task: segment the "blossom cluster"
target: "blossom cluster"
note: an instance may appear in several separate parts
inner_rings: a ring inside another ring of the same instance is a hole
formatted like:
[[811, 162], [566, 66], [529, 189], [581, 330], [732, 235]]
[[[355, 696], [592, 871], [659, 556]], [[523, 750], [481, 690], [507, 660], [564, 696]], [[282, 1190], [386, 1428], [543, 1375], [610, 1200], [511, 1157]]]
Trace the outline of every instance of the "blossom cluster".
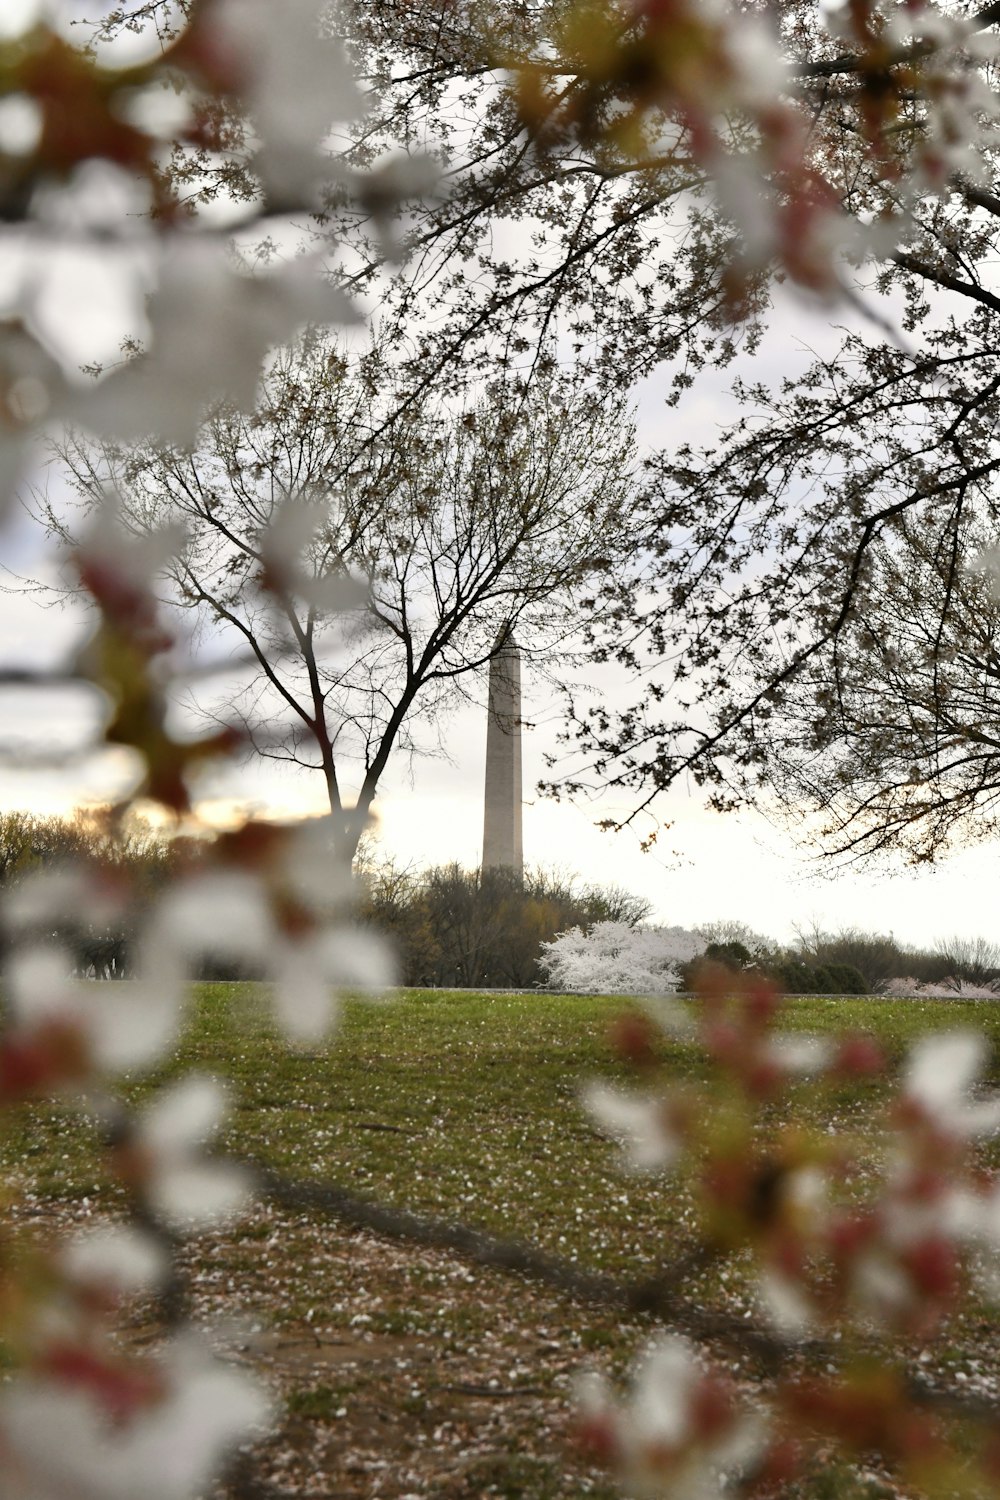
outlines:
[[699, 955], [704, 947], [704, 940], [694, 933], [680, 927], [662, 928], [637, 927], [621, 921], [606, 920], [594, 923], [589, 929], [572, 928], [541, 944], [540, 961], [551, 987], [568, 993], [646, 994], [671, 993], [679, 986], [679, 966]]
[[710, 1495], [723, 1484], [749, 1476], [779, 1478], [763, 1416], [742, 1406], [731, 1388], [702, 1364], [687, 1341], [672, 1335], [652, 1342], [637, 1368], [628, 1405], [617, 1402], [605, 1379], [593, 1372], [577, 1380], [580, 1441], [595, 1460], [614, 1466], [628, 1494], [640, 1498], [671, 1494]]
[[[628, 1402], [618, 1403], [602, 1380], [584, 1382], [580, 1396], [581, 1436], [588, 1447], [618, 1469], [629, 1493], [668, 1496], [681, 1473], [702, 1475], [701, 1493], [736, 1478], [750, 1486], [788, 1476], [805, 1458], [807, 1434], [857, 1452], [872, 1448], [917, 1475], [949, 1453], [946, 1435], [920, 1411], [904, 1369], [884, 1352], [875, 1375], [870, 1358], [872, 1338], [935, 1338], [971, 1293], [995, 1298], [1000, 1282], [1000, 1177], [983, 1171], [976, 1147], [1000, 1131], [1000, 1096], [977, 1088], [988, 1058], [982, 1035], [963, 1029], [923, 1037], [912, 1045], [883, 1124], [885, 1148], [870, 1186], [861, 1193], [856, 1180], [857, 1144], [838, 1134], [810, 1133], [776, 1107], [801, 1079], [835, 1099], [838, 1087], [885, 1075], [887, 1062], [873, 1039], [861, 1034], [819, 1038], [780, 1029], [781, 998], [769, 982], [705, 967], [693, 1012], [676, 999], [650, 1003], [657, 1029], [701, 1047], [721, 1086], [711, 1097], [679, 1083], [628, 1091], [596, 1081], [586, 1089], [583, 1102], [602, 1131], [619, 1140], [634, 1171], [692, 1173], [700, 1208], [699, 1238], [708, 1261], [750, 1252], [756, 1264], [757, 1297], [778, 1345], [832, 1337], [837, 1358], [824, 1372], [783, 1376], [766, 1403], [742, 1403], [732, 1391], [709, 1400], [715, 1378], [675, 1339], [656, 1342], [640, 1367]], [[615, 1032], [622, 1054], [649, 1069], [655, 1057], [653, 1025], [632, 1017]], [[989, 1452], [984, 1444], [981, 1479], [988, 1478]]]
[[[907, 234], [911, 213], [923, 195], [948, 193], [955, 181], [979, 181], [995, 140], [1000, 111], [989, 71], [998, 51], [990, 14], [953, 13], [927, 2], [891, 7], [872, 0], [820, 8], [822, 23], [805, 28], [814, 52], [797, 60], [763, 11], [718, 0], [611, 0], [605, 4], [581, 0], [560, 18], [552, 46], [565, 60], [562, 72], [553, 73], [550, 55], [515, 60], [521, 112], [541, 151], [572, 138], [637, 167], [689, 162], [737, 233], [727, 275], [731, 314], [738, 319], [754, 305], [753, 287], [761, 274], [772, 267], [812, 293], [831, 298], [843, 289], [845, 264], [888, 253]], [[846, 138], [859, 143], [843, 182], [836, 176]]]
[[[313, 212], [334, 182], [348, 189], [347, 176], [326, 144], [333, 127], [362, 117], [365, 105], [345, 49], [321, 0], [289, 0], [278, 9], [264, 0], [208, 0], [188, 6], [154, 52], [75, 45], [60, 9], [16, 35], [0, 34], [0, 212], [8, 224], [11, 258], [0, 310], [0, 516], [8, 507], [36, 437], [56, 424], [74, 423], [111, 438], [191, 442], [207, 404], [223, 397], [245, 408], [252, 404], [263, 359], [307, 324], [352, 321], [353, 307], [328, 276], [325, 255], [299, 251], [268, 263], [239, 254], [231, 230], [253, 225], [259, 240], [280, 231], [290, 212]], [[110, 304], [128, 302], [130, 327], [145, 325], [140, 342], [128, 332], [123, 362], [85, 385], [66, 366], [62, 307], [79, 293], [65, 249], [75, 247]], [[175, 159], [215, 160], [224, 145], [241, 156], [250, 198], [233, 203], [220, 228], [193, 215]], [[393, 182], [378, 183], [387, 210], [394, 200], [427, 186], [427, 169], [415, 155], [409, 171], [397, 165]]]
[[[193, 837], [173, 883], [152, 896], [133, 888], [127, 868], [96, 855], [25, 877], [6, 893], [3, 909], [5, 1015], [0, 1045], [0, 1118], [29, 1101], [59, 1100], [104, 1142], [106, 1167], [128, 1207], [119, 1225], [49, 1249], [3, 1237], [0, 1272], [9, 1374], [0, 1397], [0, 1454], [4, 1493], [21, 1500], [150, 1496], [178, 1500], [205, 1492], [238, 1446], [264, 1431], [272, 1416], [270, 1398], [255, 1378], [220, 1362], [170, 1310], [177, 1240], [242, 1211], [254, 1187], [248, 1171], [213, 1148], [227, 1111], [227, 1091], [213, 1078], [192, 1074], [156, 1091], [140, 1109], [126, 1105], [118, 1085], [168, 1060], [181, 1026], [189, 981], [206, 957], [235, 959], [271, 979], [277, 1018], [293, 1043], [314, 1042], [333, 1025], [338, 986], [381, 987], [392, 978], [384, 951], [350, 926], [351, 882], [343, 819], [283, 827], [252, 819], [224, 838]], [[71, 422], [106, 436], [189, 442], [210, 399], [252, 404], [264, 358], [305, 324], [347, 319], [351, 311], [315, 256], [299, 256], [256, 273], [235, 254], [227, 235], [189, 217], [165, 167], [171, 149], [209, 148], [221, 110], [244, 122], [248, 166], [260, 188], [247, 214], [256, 223], [282, 210], [313, 206], [334, 168], [324, 142], [333, 123], [358, 116], [363, 105], [343, 48], [317, 0], [222, 0], [187, 7], [174, 35], [143, 61], [74, 44], [56, 16], [0, 39], [0, 205], [13, 231], [0, 343], [0, 524], [10, 518], [10, 500], [37, 434]], [[185, 540], [173, 526], [130, 533], [109, 494], [70, 560], [94, 621], [61, 671], [93, 692], [104, 708], [97, 738], [79, 749], [115, 747], [132, 766], [130, 790], [108, 815], [112, 833], [140, 797], [197, 835], [196, 786], [201, 768], [245, 751], [235, 728], [192, 739], [177, 731], [172, 705], [186, 647], [159, 601], [161, 576]], [[47, 309], [67, 264], [66, 245], [99, 246], [117, 282], [129, 288], [146, 333], [120, 367], [85, 385], [66, 371]], [[106, 987], [77, 978], [75, 944], [88, 928], [129, 933], [135, 979]], [[262, 567], [263, 595], [298, 586], [304, 501], [289, 495]], [[138, 1355], [114, 1337], [124, 1302], [136, 1297], [162, 1299], [165, 1335], [157, 1356]]]
[[998, 993], [995, 985], [970, 982], [956, 975], [947, 977], [938, 983], [934, 983], [905, 976], [894, 977], [886, 982], [883, 991], [887, 996], [936, 999], [997, 1001]]
[[219, 1471], [235, 1445], [266, 1429], [272, 1417], [269, 1395], [253, 1379], [216, 1359], [202, 1339], [179, 1332], [153, 1358], [127, 1353], [111, 1338], [111, 1317], [129, 1300], [156, 1292], [169, 1270], [160, 1243], [151, 1235], [123, 1227], [85, 1233], [65, 1243], [57, 1255], [34, 1262], [31, 1268], [41, 1287], [36, 1297], [15, 1303], [16, 1321], [7, 1331], [8, 1347], [20, 1362], [19, 1374], [0, 1391], [0, 1451], [3, 1455], [5, 1493], [23, 1500], [60, 1500], [69, 1495], [105, 1500], [128, 1500], [138, 1492], [164, 1500], [182, 1500], [200, 1492], [207, 1476]]
[[[152, 1362], [124, 1354], [112, 1340], [115, 1316], [125, 1296], [154, 1295], [168, 1283], [177, 1236], [211, 1227], [245, 1208], [253, 1190], [249, 1173], [209, 1149], [226, 1116], [226, 1092], [216, 1080], [193, 1073], [160, 1090], [140, 1109], [127, 1108], [115, 1092], [115, 1079], [151, 1069], [169, 1055], [180, 1028], [189, 982], [206, 956], [238, 961], [271, 978], [277, 1019], [292, 1042], [316, 1042], [333, 1025], [337, 987], [380, 989], [393, 978], [385, 951], [350, 925], [351, 879], [340, 826], [330, 818], [285, 827], [250, 819], [232, 833], [199, 843], [175, 879], [134, 919], [137, 894], [120, 866], [94, 859], [28, 874], [9, 890], [2, 911], [7, 950], [3, 976], [8, 1021], [0, 1042], [0, 1110], [34, 1099], [60, 1098], [94, 1122], [106, 1141], [107, 1167], [126, 1195], [133, 1221], [49, 1255], [4, 1256], [4, 1303], [17, 1311], [12, 1352], [19, 1370], [0, 1397], [0, 1449], [16, 1495], [39, 1500], [75, 1495], [114, 1497], [142, 1493], [177, 1500], [199, 1493], [236, 1445], [262, 1431], [271, 1406], [264, 1390], [246, 1374], [220, 1365], [192, 1335], [179, 1329]], [[74, 560], [97, 619], [74, 663], [78, 679], [96, 684], [108, 699], [103, 741], [129, 747], [137, 763], [133, 794], [154, 799], [174, 817], [191, 816], [192, 779], [206, 758], [226, 756], [240, 745], [230, 732], [188, 741], [172, 734], [168, 704], [175, 639], [156, 596], [157, 577], [182, 539], [170, 529], [137, 539], [123, 530], [110, 497]], [[75, 977], [74, 935], [89, 925], [133, 933], [135, 980], [103, 986]], [[68, 1437], [55, 1448], [48, 1438], [55, 1423]], [[110, 814], [124, 819], [132, 798]]]

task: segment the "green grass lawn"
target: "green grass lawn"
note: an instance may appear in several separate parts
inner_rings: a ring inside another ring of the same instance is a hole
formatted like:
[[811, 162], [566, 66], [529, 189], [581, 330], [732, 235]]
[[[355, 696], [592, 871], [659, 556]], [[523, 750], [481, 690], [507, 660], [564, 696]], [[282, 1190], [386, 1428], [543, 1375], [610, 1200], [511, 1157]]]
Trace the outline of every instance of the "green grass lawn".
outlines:
[[[662, 1212], [661, 1186], [621, 1175], [616, 1150], [596, 1134], [576, 1103], [581, 1082], [598, 1075], [636, 1081], [610, 1054], [607, 1027], [629, 1002], [605, 997], [408, 992], [387, 1003], [349, 1002], [328, 1046], [309, 1052], [292, 1050], [270, 1025], [262, 990], [252, 985], [208, 984], [196, 986], [184, 1038], [174, 1057], [153, 1079], [137, 1081], [126, 1090], [135, 1101], [166, 1077], [199, 1067], [229, 1080], [234, 1106], [227, 1144], [295, 1175], [328, 1178], [420, 1211], [473, 1219], [487, 1227], [539, 1239], [600, 1263], [632, 1261], [633, 1253], [659, 1258], [633, 1230]], [[30, 1175], [39, 1196], [60, 1200], [103, 1193], [94, 1138], [68, 1108], [26, 1108], [15, 1118], [3, 1144], [6, 1171]], [[1000, 1040], [1000, 1007], [948, 1002], [812, 998], [788, 1001], [783, 1023], [792, 1030], [871, 1029], [893, 1058], [901, 1058], [910, 1039], [929, 1030], [971, 1024]], [[879, 1089], [860, 1083], [832, 1095], [806, 1085], [793, 1094], [795, 1112], [812, 1125], [853, 1118], [878, 1104]], [[661, 1057], [672, 1075], [689, 1080], [703, 1078], [699, 1051], [664, 1040]]]
[[[693, 1193], [682, 1181], [623, 1174], [617, 1149], [594, 1131], [576, 1101], [582, 1081], [598, 1075], [636, 1081], [610, 1054], [607, 1027], [627, 1003], [615, 998], [408, 992], [385, 1004], [349, 1002], [330, 1045], [307, 1053], [290, 1049], [270, 1025], [262, 990], [252, 985], [209, 984], [196, 986], [183, 1042], [158, 1077], [128, 1084], [136, 1102], [158, 1081], [197, 1066], [229, 1079], [234, 1105], [224, 1145], [299, 1178], [329, 1180], [392, 1205], [470, 1223], [526, 1240], [583, 1265], [630, 1277], [647, 1275], [690, 1245], [698, 1211]], [[268, 1368], [289, 1401], [291, 1426], [271, 1453], [303, 1454], [325, 1441], [320, 1493], [556, 1496], [612, 1492], [555, 1448], [568, 1379], [588, 1351], [621, 1370], [645, 1336], [635, 1322], [530, 1289], [497, 1274], [472, 1274], [446, 1257], [378, 1247], [308, 1214], [261, 1212], [239, 1227], [194, 1242], [188, 1258], [205, 1314], [233, 1302], [273, 1339]], [[117, 1192], [104, 1180], [96, 1138], [71, 1109], [31, 1106], [13, 1114], [3, 1141], [5, 1174], [29, 1196], [38, 1223], [115, 1209]], [[871, 1029], [894, 1058], [901, 1058], [909, 1040], [925, 1031], [972, 1024], [1000, 1041], [1000, 1008], [979, 1004], [822, 998], [789, 1001], [786, 1026], [811, 1031]], [[883, 1084], [857, 1083], [830, 1092], [802, 1085], [780, 1106], [808, 1128], [848, 1128], [864, 1139], [882, 1098]], [[738, 1259], [685, 1286], [686, 1296], [740, 1310], [752, 1306], [747, 1268]], [[394, 1449], [411, 1464], [411, 1475], [372, 1489], [371, 1456], [352, 1479], [345, 1455]], [[661, 1057], [670, 1074], [691, 1081], [703, 1078], [699, 1052], [664, 1040]], [[307, 1357], [308, 1337], [349, 1353], [333, 1370]], [[960, 1340], [939, 1350], [949, 1369], [975, 1357]], [[453, 1458], [429, 1479], [425, 1462], [435, 1443]], [[414, 1362], [401, 1391], [391, 1386], [389, 1367]], [[853, 1479], [835, 1493], [868, 1494], [864, 1482]], [[489, 1403], [491, 1378], [512, 1400]], [[536, 1437], [512, 1437], [518, 1417]]]

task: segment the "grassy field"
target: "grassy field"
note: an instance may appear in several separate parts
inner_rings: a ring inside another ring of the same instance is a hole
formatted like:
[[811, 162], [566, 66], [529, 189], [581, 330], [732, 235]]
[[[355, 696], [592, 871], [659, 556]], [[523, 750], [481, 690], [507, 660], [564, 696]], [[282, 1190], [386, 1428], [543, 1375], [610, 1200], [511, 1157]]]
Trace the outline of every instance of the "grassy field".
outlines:
[[[328, 1049], [293, 1052], [273, 1033], [260, 992], [251, 985], [198, 986], [185, 1039], [163, 1075], [204, 1067], [230, 1080], [234, 1106], [226, 1145], [297, 1177], [331, 1181], [389, 1204], [467, 1222], [533, 1243], [585, 1266], [630, 1277], [648, 1274], [689, 1246], [697, 1207], [689, 1190], [673, 1181], [622, 1175], [616, 1149], [596, 1134], [576, 1103], [583, 1079], [627, 1075], [610, 1054], [606, 1031], [624, 1002], [605, 998], [417, 992], [383, 1005], [350, 1003]], [[287, 1402], [286, 1425], [261, 1451], [261, 1463], [280, 1490], [318, 1496], [524, 1496], [531, 1500], [613, 1491], [567, 1447], [567, 1388], [572, 1375], [588, 1358], [620, 1371], [646, 1336], [640, 1321], [588, 1307], [499, 1274], [480, 1272], [439, 1251], [415, 1251], [342, 1229], [321, 1216], [263, 1205], [225, 1233], [198, 1238], [186, 1250], [198, 1321], [226, 1320], [233, 1355], [258, 1366]], [[116, 1210], [115, 1191], [102, 1179], [96, 1142], [74, 1113], [29, 1109], [15, 1117], [3, 1142], [5, 1173], [23, 1192], [21, 1217], [41, 1233]], [[1000, 1008], [978, 1004], [826, 998], [790, 1001], [785, 1022], [796, 1030], [871, 1029], [895, 1058], [920, 1032], [969, 1023], [1000, 1039]], [[879, 1103], [879, 1087], [857, 1084], [833, 1094], [802, 1086], [789, 1104], [802, 1124], [865, 1131]], [[976, 1318], [933, 1354], [940, 1367], [958, 1379], [991, 1381], [995, 1372]], [[737, 1311], [753, 1307], [746, 1269], [738, 1262], [684, 1287], [689, 1298]], [[855, 1477], [828, 1465], [809, 1494], [880, 1494], [879, 1476]], [[663, 1042], [663, 1061], [678, 1077], [700, 1077], [696, 1051]], [[139, 1320], [125, 1337], [155, 1342], [157, 1328]], [[752, 1381], [753, 1371], [730, 1358], [735, 1376]], [[155, 1079], [131, 1089], [137, 1101]]]

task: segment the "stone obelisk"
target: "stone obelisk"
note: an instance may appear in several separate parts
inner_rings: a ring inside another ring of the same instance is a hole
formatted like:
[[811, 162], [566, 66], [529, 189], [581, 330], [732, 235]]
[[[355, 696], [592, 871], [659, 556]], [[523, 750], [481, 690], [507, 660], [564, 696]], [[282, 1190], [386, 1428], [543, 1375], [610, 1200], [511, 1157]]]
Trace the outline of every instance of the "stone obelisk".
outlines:
[[484, 870], [502, 868], [510, 870], [519, 878], [523, 875], [520, 670], [520, 654], [512, 636], [508, 635], [490, 665], [485, 783], [485, 804], [482, 866]]

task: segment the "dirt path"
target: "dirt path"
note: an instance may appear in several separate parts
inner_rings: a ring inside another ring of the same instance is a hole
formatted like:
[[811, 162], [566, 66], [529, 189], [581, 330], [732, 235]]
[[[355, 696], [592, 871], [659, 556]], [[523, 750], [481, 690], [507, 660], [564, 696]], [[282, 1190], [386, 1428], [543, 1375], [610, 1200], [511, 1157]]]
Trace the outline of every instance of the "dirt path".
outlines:
[[[474, 1270], [444, 1252], [401, 1246], [266, 1204], [232, 1230], [191, 1240], [183, 1255], [190, 1286], [192, 1322], [222, 1357], [252, 1369], [269, 1385], [282, 1412], [274, 1431], [245, 1456], [246, 1470], [264, 1482], [269, 1500], [294, 1496], [317, 1500], [417, 1500], [473, 1500], [490, 1495], [520, 1500], [565, 1500], [587, 1494], [610, 1500], [617, 1494], [605, 1475], [588, 1466], [573, 1445], [572, 1380], [591, 1361], [620, 1371], [645, 1339], [641, 1325], [536, 1288], [505, 1274]], [[1000, 1400], [1000, 1336], [995, 1319], [987, 1315], [969, 1322], [948, 1342], [913, 1354], [934, 1382]], [[48, 1238], [99, 1219], [85, 1200], [58, 1208], [49, 1203], [27, 1204], [17, 1216]], [[852, 1497], [900, 1494], [874, 1466], [859, 1465], [843, 1493]], [[154, 1349], [164, 1330], [139, 1313], [121, 1334], [133, 1346]], [[729, 1371], [749, 1394], [760, 1390], [752, 1370], [730, 1358]]]

